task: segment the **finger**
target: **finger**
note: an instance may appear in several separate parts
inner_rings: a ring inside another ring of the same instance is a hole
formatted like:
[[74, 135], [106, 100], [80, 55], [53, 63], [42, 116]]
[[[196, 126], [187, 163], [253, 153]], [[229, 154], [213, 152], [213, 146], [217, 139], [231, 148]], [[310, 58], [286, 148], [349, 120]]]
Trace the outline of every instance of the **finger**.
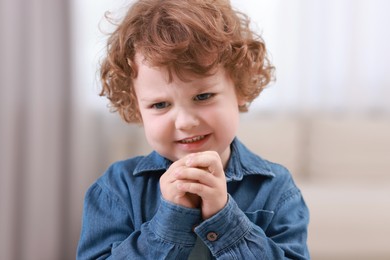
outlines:
[[185, 180], [193, 182], [198, 182], [205, 185], [210, 186], [215, 186], [217, 182], [217, 180], [216, 176], [212, 175], [209, 171], [204, 169], [191, 167], [187, 167], [179, 171], [175, 172], [175, 176], [177, 180]]
[[173, 193], [170, 201], [171, 201], [176, 204], [187, 207], [192, 208], [198, 208], [200, 207], [201, 199], [197, 194], [190, 193], [185, 191], [186, 190], [178, 190], [177, 186], [179, 182], [187, 182], [185, 181], [178, 181], [173, 184], [172, 185]]
[[217, 152], [211, 151], [208, 151], [204, 152], [196, 153], [188, 155], [185, 162], [186, 166], [191, 167], [195, 167], [207, 169], [210, 173], [220, 175], [220, 174], [224, 174], [223, 169], [222, 163], [220, 157]]
[[176, 186], [178, 190], [183, 192], [195, 194], [203, 198], [205, 197], [209, 197], [211, 192], [212, 192], [212, 189], [206, 185], [196, 182], [177, 182]]
[[167, 171], [163, 174], [161, 178], [164, 182], [171, 183], [175, 181], [177, 179], [176, 176], [185, 169], [188, 168], [188, 167], [184, 165], [184, 161], [180, 162], [182, 163], [175, 163], [170, 166]]
[[164, 198], [169, 200], [169, 198], [176, 198], [174, 199], [180, 198], [185, 196], [187, 192], [184, 190], [178, 189], [179, 183], [188, 183], [192, 181], [186, 180], [175, 180], [174, 182], [165, 184], [162, 188], [161, 186], [161, 191]]

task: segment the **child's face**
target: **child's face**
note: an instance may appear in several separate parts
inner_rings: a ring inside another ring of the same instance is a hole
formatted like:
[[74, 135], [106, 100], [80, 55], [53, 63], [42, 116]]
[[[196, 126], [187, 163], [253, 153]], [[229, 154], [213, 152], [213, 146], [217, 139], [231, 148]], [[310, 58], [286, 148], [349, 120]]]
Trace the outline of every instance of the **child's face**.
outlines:
[[138, 75], [134, 82], [135, 90], [147, 140], [153, 149], [163, 156], [173, 161], [177, 160], [190, 153], [212, 150], [218, 152], [225, 167], [230, 155], [230, 144], [236, 133], [239, 120], [239, 113], [238, 106], [243, 105], [245, 101], [239, 99], [236, 94], [234, 85], [223, 68], [219, 68], [216, 74], [205, 78], [195, 78], [188, 82], [183, 82], [174, 75], [172, 83], [168, 81], [168, 71], [162, 68], [150, 67], [142, 61], [143, 57], [139, 55], [136, 60], [138, 67]]

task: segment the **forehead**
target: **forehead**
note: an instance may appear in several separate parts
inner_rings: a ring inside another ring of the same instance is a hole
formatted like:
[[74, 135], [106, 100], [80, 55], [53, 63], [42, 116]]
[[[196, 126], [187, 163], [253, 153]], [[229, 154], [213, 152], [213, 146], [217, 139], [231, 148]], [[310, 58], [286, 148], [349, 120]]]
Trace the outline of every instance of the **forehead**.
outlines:
[[163, 80], [167, 82], [168, 82], [169, 76], [167, 70], [162, 67], [160, 67], [152, 66], [145, 58], [142, 54], [137, 53], [135, 56], [135, 61], [137, 68], [137, 77], [135, 78], [135, 82], [139, 82], [145, 80]]
[[174, 71], [170, 71], [167, 67], [163, 67], [155, 66], [150, 62], [141, 54], [137, 53], [134, 58], [137, 68], [137, 76], [134, 81], [139, 84], [149, 82], [149, 83], [156, 82], [167, 84], [175, 83], [186, 84], [208, 83], [210, 84], [215, 83], [219, 81], [224, 80], [225, 77], [230, 78], [227, 74], [225, 69], [221, 66], [219, 66], [211, 72], [206, 75], [201, 75], [187, 71], [183, 70], [176, 73]]

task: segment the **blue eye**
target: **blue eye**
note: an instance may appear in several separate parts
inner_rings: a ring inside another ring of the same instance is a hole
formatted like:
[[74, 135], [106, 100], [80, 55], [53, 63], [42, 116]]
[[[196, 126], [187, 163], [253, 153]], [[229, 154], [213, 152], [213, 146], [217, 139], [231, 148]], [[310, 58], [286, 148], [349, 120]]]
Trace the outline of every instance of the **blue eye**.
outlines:
[[166, 102], [158, 102], [160, 103], [156, 103], [151, 106], [153, 108], [158, 110], [163, 109], [168, 107], [170, 105]]
[[199, 101], [204, 101], [209, 99], [215, 95], [216, 94], [210, 93], [201, 93], [203, 94], [196, 95], [194, 99], [194, 100]]

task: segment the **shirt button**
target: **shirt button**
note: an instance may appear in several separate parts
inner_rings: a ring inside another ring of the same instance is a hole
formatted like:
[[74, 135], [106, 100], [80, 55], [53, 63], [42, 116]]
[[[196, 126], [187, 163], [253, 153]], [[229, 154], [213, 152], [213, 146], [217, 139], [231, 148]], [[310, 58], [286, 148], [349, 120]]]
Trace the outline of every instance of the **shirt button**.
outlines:
[[218, 236], [217, 233], [213, 232], [209, 232], [207, 235], [207, 239], [212, 242], [217, 240]]

